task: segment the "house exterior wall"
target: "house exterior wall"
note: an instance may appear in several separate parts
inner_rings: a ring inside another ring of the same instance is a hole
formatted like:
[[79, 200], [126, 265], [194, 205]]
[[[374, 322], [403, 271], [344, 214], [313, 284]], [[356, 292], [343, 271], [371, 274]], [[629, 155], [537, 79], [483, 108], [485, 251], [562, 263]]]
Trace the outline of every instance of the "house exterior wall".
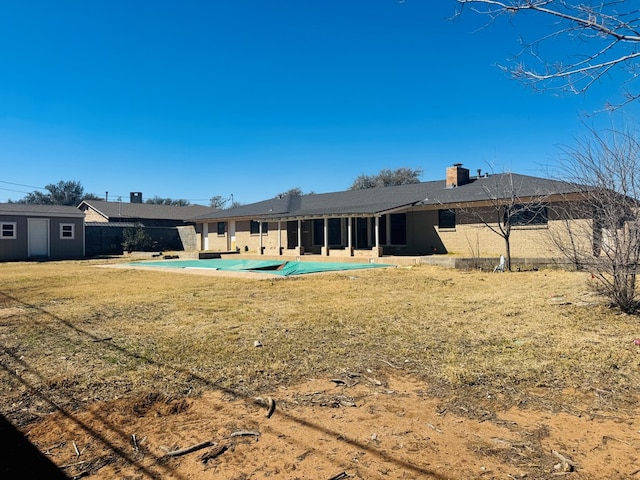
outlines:
[[[236, 243], [241, 252], [247, 251], [252, 252], [259, 252], [260, 246], [260, 235], [250, 233], [250, 221], [246, 221], [240, 221], [236, 222]], [[277, 253], [278, 243], [278, 222], [264, 222], [263, 230], [267, 224], [267, 232], [262, 234], [262, 244], [265, 252], [273, 253]], [[286, 249], [286, 224], [282, 221], [280, 234], [281, 238], [281, 246]]]
[[[439, 232], [443, 244], [449, 254], [468, 257], [498, 257], [505, 253], [505, 240], [500, 236], [481, 224], [458, 225], [454, 230], [444, 230]], [[535, 227], [513, 227], [510, 236], [511, 257], [560, 258], [563, 254], [554, 242], [553, 237], [568, 245], [568, 233], [564, 222], [557, 220], [550, 220], [547, 226]], [[574, 228], [584, 231], [589, 230], [591, 221], [587, 220], [573, 220]], [[590, 240], [584, 235], [580, 240], [582, 248], [586, 251], [591, 247], [585, 244]]]
[[[75, 259], [84, 257], [84, 222], [82, 218], [72, 217], [50, 217], [22, 215], [1, 215], [0, 222], [11, 222], [16, 224], [16, 239], [0, 239], [0, 261], [17, 261], [29, 259], [29, 243], [28, 218], [47, 218], [49, 222], [48, 240], [49, 244], [49, 259]], [[73, 226], [73, 238], [61, 238], [61, 224]]]
[[[440, 238], [445, 251], [440, 253], [447, 253], [458, 256], [475, 257], [498, 257], [505, 253], [505, 243], [504, 238], [479, 221], [480, 215], [484, 218], [490, 218], [491, 211], [487, 209], [483, 211], [479, 210], [456, 213], [456, 226], [452, 229], [438, 229], [437, 211], [435, 218], [434, 228]], [[554, 209], [552, 205], [548, 210], [548, 221], [546, 225], [518, 226], [512, 226], [510, 237], [511, 257], [558, 258], [563, 256], [557, 243], [569, 244], [569, 239], [567, 223], [559, 218]], [[580, 248], [589, 251], [592, 238], [592, 220], [582, 218], [576, 218], [569, 221], [569, 228], [575, 233], [579, 232], [578, 238], [573, 238], [574, 243], [578, 240]]]
[[102, 215], [97, 212], [92, 208], [84, 206], [83, 205], [83, 210], [85, 214], [85, 221], [88, 222], [108, 222], [108, 218], [106, 218]]
[[[505, 253], [505, 243], [503, 238], [480, 222], [479, 218], [489, 218], [496, 215], [488, 206], [482, 209], [456, 210], [456, 222], [454, 228], [439, 228], [438, 223], [438, 209], [423, 208], [406, 211], [406, 245], [386, 245], [386, 237], [379, 240], [384, 255], [421, 255], [448, 254], [467, 258], [488, 257], [498, 258]], [[556, 259], [564, 256], [553, 239], [569, 244], [566, 224], [555, 214], [556, 207], [549, 205], [547, 224], [531, 226], [514, 226], [511, 231], [510, 244], [512, 257]], [[298, 251], [290, 246], [288, 241], [294, 239], [297, 245], [297, 230], [287, 233], [288, 222], [281, 221], [280, 244], [282, 250], [278, 252], [278, 222], [268, 222], [268, 233], [263, 233], [262, 239], [263, 253], [273, 255], [294, 255]], [[333, 246], [328, 253], [331, 256], [377, 256], [370, 245], [357, 247], [356, 242], [356, 218], [349, 218], [353, 222], [352, 233], [352, 252], [347, 247], [347, 220], [342, 218], [342, 244]], [[236, 221], [236, 244], [241, 252], [260, 253], [260, 235], [250, 233], [250, 221]], [[302, 222], [302, 243], [305, 253], [327, 254], [314, 239], [314, 220], [306, 220]], [[581, 250], [589, 251], [593, 240], [591, 219], [571, 219], [572, 230], [580, 233]], [[224, 235], [218, 235], [217, 222], [210, 222], [208, 228], [208, 251], [227, 251], [229, 233], [227, 228]], [[202, 223], [196, 230], [202, 235]], [[201, 237], [199, 243], [201, 250], [203, 245]], [[375, 222], [372, 217], [369, 227]]]
[[438, 214], [437, 210], [419, 210], [407, 213], [407, 251], [413, 252], [424, 255], [438, 253], [447, 253], [437, 229], [438, 219]]
[[[226, 222], [224, 235], [219, 235], [217, 232], [217, 226], [218, 222], [209, 223], [207, 236], [208, 240], [208, 246], [207, 250], [212, 251], [216, 251], [220, 252], [228, 250], [228, 237], [229, 235], [228, 222]], [[198, 245], [203, 245], [201, 241]]]
[[[246, 251], [254, 253], [259, 252], [260, 246], [260, 234], [251, 234], [250, 227], [250, 221], [246, 220], [236, 221], [235, 243], [242, 253]], [[208, 231], [206, 234], [208, 251], [221, 252], [228, 251], [231, 244], [229, 222], [225, 222], [225, 234], [218, 234], [218, 222], [209, 222], [208, 227]], [[262, 245], [265, 252], [276, 253], [278, 246], [278, 222], [265, 222], [262, 227], [267, 230], [262, 236]], [[204, 249], [203, 232], [202, 224], [198, 224], [196, 234], [200, 251]], [[287, 234], [286, 229], [286, 222], [281, 222], [281, 248], [286, 249]]]

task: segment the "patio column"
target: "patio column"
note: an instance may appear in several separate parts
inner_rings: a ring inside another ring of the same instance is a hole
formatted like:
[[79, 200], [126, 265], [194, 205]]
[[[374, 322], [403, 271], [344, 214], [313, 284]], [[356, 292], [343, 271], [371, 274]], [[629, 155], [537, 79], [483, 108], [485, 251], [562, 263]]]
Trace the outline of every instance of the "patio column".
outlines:
[[228, 223], [229, 229], [229, 237], [231, 246], [231, 250], [235, 250], [237, 249], [236, 238], [236, 222], [233, 220]]
[[385, 216], [386, 224], [386, 236], [385, 243], [388, 245], [392, 244], [391, 243], [391, 229], [390, 214], [386, 214]]
[[297, 223], [297, 245], [298, 243], [297, 250], [299, 255], [303, 254], [304, 250], [302, 244], [302, 220], [298, 218]]
[[324, 239], [323, 244], [324, 242], [324, 254], [329, 257], [329, 246], [328, 225], [328, 219], [326, 216], [324, 219], [323, 233]]
[[347, 243], [349, 255], [351, 256], [353, 255], [352, 242], [352, 230], [353, 218], [347, 218]]
[[380, 256], [380, 249], [379, 232], [380, 228], [379, 223], [380, 217], [376, 215], [375, 220], [375, 239], [374, 256], [376, 257]]
[[282, 248], [281, 229], [281, 222], [282, 221], [278, 220], [278, 242], [277, 240], [278, 255], [281, 255], [282, 253]]
[[259, 243], [260, 249], [259, 254], [262, 255], [263, 255], [264, 252], [263, 247], [262, 228], [263, 222], [261, 221], [259, 221]]
[[201, 245], [203, 250], [207, 251], [209, 246], [208, 229], [208, 222], [204, 222], [203, 224], [202, 231], [202, 238]]

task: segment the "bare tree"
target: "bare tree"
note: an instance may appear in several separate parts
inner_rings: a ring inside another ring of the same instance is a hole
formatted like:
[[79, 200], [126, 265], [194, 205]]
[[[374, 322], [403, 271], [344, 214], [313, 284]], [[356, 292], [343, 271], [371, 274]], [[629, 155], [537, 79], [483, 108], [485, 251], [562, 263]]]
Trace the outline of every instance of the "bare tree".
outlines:
[[231, 196], [226, 198], [218, 195], [211, 197], [210, 202], [210, 207], [222, 210], [225, 209], [229, 209], [237, 207], [243, 205], [243, 203], [235, 200], [232, 193]]
[[229, 198], [225, 198], [220, 195], [217, 195], [210, 198], [210, 207], [218, 209], [224, 209], [226, 204], [230, 200]]
[[599, 290], [610, 299], [612, 304], [626, 312], [636, 311], [638, 307], [636, 286], [640, 257], [640, 167], [640, 138], [635, 133], [611, 130], [600, 134], [593, 131], [578, 141], [576, 146], [564, 148], [565, 156], [559, 167], [566, 178], [577, 185], [588, 185], [573, 202], [564, 202], [565, 207], [559, 212], [564, 220], [565, 231], [555, 237], [554, 242], [577, 267], [591, 272]]
[[[487, 17], [489, 25], [505, 18], [514, 23], [522, 16], [528, 15], [535, 25], [536, 37], [520, 40], [521, 49], [514, 59], [511, 67], [502, 67], [524, 83], [543, 90], [561, 90], [576, 93], [583, 93], [595, 83], [615, 70], [623, 70], [626, 74], [626, 87], [637, 78], [640, 54], [640, 10], [635, 2], [626, 0], [579, 1], [571, 0], [457, 0], [459, 6], [458, 15], [467, 9]], [[624, 100], [616, 106], [638, 99], [640, 95], [625, 87]], [[574, 55], [559, 56], [569, 48], [575, 44]], [[615, 107], [608, 103], [609, 108]]]
[[507, 270], [511, 271], [511, 236], [513, 227], [521, 227], [539, 224], [547, 222], [547, 214], [548, 194], [543, 191], [525, 191], [523, 177], [509, 173], [490, 175], [489, 179], [483, 180], [484, 206], [469, 206], [462, 204], [456, 205], [456, 210], [476, 220], [503, 239], [505, 251], [505, 266]]

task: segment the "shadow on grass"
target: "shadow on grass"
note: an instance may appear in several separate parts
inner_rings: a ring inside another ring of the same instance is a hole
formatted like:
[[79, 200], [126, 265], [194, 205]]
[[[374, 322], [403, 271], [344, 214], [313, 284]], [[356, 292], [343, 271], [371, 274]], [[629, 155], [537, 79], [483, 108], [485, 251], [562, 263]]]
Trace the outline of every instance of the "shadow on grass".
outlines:
[[[51, 407], [75, 423], [122, 460], [135, 467], [149, 478], [163, 478], [158, 472], [143, 465], [129, 453], [116, 445], [90, 425], [75, 417], [72, 413], [49, 398], [35, 385], [30, 382], [22, 375], [16, 373], [17, 369], [0, 360], [0, 369], [21, 383]], [[176, 372], [185, 373], [213, 389], [218, 390], [253, 403], [253, 399], [249, 399], [234, 390], [220, 386], [216, 382], [185, 369], [161, 363], [130, 351], [112, 343], [107, 343], [100, 338], [41, 308], [24, 302], [1, 291], [0, 293], [7, 299], [27, 307], [41, 312], [91, 341], [98, 341], [103, 345], [124, 355], [146, 362], [147, 364], [170, 368]], [[0, 468], [0, 478], [28, 478], [27, 471], [13, 470], [23, 468], [30, 463], [32, 467], [38, 467], [39, 459], [47, 461], [46, 466], [53, 469], [51, 475], [39, 475], [34, 473], [34, 478], [65, 479], [69, 478], [53, 464], [14, 427], [3, 417], [4, 421], [11, 430], [6, 432], [16, 435], [16, 443], [25, 446], [22, 459], [15, 455], [10, 456], [6, 450], [7, 458], [2, 460], [3, 464]], [[411, 474], [418, 474], [426, 478], [441, 480], [448, 478], [432, 471], [393, 457], [386, 453], [371, 449], [368, 445], [349, 439], [346, 443], [407, 471]], [[332, 431], [320, 425], [279, 412], [283, 415], [305, 427], [314, 429], [333, 436], [337, 442], [343, 442], [340, 432]], [[46, 384], [46, 379], [34, 368], [5, 348], [3, 348], [5, 354], [26, 373], [33, 375]], [[95, 420], [126, 443], [131, 436], [118, 426], [95, 415]], [[161, 457], [156, 457], [156, 467], [178, 480], [184, 477], [173, 471], [172, 467], [166, 464]], [[8, 468], [20, 474], [1, 475], [6, 471], [1, 468]], [[3, 430], [0, 438], [6, 438]], [[154, 456], [148, 451], [147, 455]]]

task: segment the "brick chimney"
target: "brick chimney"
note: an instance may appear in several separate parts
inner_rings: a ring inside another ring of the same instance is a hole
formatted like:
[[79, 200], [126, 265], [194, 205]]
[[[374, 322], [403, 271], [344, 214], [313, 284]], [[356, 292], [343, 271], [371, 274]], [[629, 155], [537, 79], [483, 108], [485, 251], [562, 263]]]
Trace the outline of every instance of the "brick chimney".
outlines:
[[462, 163], [457, 163], [452, 166], [447, 168], [446, 173], [446, 187], [451, 188], [463, 185], [469, 182], [469, 169], [462, 167]]

